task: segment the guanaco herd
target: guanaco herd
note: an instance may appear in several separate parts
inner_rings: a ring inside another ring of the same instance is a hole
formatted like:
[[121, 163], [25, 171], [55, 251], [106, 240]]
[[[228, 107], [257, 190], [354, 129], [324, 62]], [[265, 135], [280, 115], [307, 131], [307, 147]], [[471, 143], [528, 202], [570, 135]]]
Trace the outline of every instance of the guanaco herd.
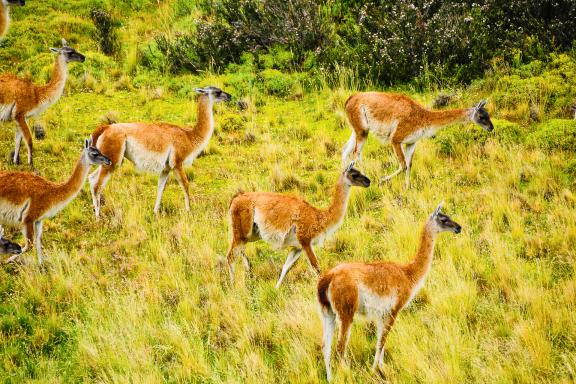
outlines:
[[[452, 123], [469, 120], [488, 131], [494, 130], [483, 100], [472, 108], [437, 111], [428, 110], [406, 96], [392, 93], [365, 92], [352, 95], [344, 105], [353, 132], [342, 152], [343, 171], [336, 182], [331, 204], [327, 209], [318, 209], [299, 197], [271, 192], [240, 192], [232, 198], [229, 209], [230, 245], [226, 256], [231, 282], [234, 283], [234, 262], [239, 253], [249, 274], [250, 263], [244, 251], [245, 243], [263, 240], [275, 249], [290, 249], [276, 285], [278, 289], [289, 271], [304, 252], [315, 272], [320, 275], [317, 290], [323, 328], [323, 350], [327, 379], [332, 380], [331, 360], [332, 338], [336, 323], [340, 325], [336, 350], [344, 358], [354, 316], [358, 313], [366, 315], [376, 323], [377, 340], [373, 368], [382, 368], [385, 341], [400, 311], [408, 305], [423, 285], [432, 263], [436, 236], [442, 232], [460, 233], [462, 227], [442, 212], [440, 204], [424, 223], [417, 252], [411, 261], [405, 264], [389, 262], [361, 263], [343, 263], [322, 274], [313, 246], [319, 246], [343, 224], [352, 187], [369, 188], [371, 180], [354, 167], [370, 132], [380, 140], [391, 144], [400, 167], [382, 180], [389, 180], [402, 172], [406, 173], [406, 187], [410, 187], [410, 172], [415, 146], [420, 139], [431, 136], [439, 129]], [[84, 144], [78, 161], [70, 177], [64, 182], [56, 183], [30, 172], [0, 172], [0, 224], [21, 228], [25, 239], [24, 248], [3, 237], [4, 231], [0, 226], [0, 254], [9, 255], [7, 262], [15, 261], [21, 253], [35, 245], [39, 264], [43, 262], [42, 235], [43, 221], [56, 215], [75, 198], [88, 178], [96, 219], [101, 217], [101, 194], [113, 172], [127, 158], [138, 169], [158, 175], [158, 190], [153, 212], [159, 212], [163, 191], [171, 171], [183, 190], [185, 210], [190, 210], [189, 183], [185, 170], [206, 147], [214, 131], [213, 103], [230, 101], [233, 97], [217, 87], [196, 88], [198, 96], [198, 120], [194, 127], [183, 127], [166, 123], [117, 123], [98, 126]], [[12, 161], [19, 164], [20, 144], [23, 138], [27, 144], [29, 166], [33, 167], [32, 136], [26, 119], [38, 115], [57, 102], [62, 95], [67, 77], [67, 65], [71, 62], [84, 62], [85, 56], [72, 49], [63, 38], [61, 48], [51, 48], [56, 57], [51, 80], [45, 85], [38, 85], [10, 74], [0, 75], [0, 121], [16, 121], [15, 147]], [[24, 0], [0, 0], [0, 39], [5, 35], [9, 22], [8, 10], [10, 5], [24, 5]], [[98, 167], [89, 176], [89, 170], [93, 165]], [[353, 160], [347, 163], [351, 153]]]

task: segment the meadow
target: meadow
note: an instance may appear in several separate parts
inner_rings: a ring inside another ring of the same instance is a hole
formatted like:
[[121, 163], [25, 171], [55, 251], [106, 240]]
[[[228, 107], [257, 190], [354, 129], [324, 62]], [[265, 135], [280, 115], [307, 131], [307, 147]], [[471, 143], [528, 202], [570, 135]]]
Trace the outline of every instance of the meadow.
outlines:
[[[576, 196], [574, 191], [576, 171], [576, 124], [568, 110], [576, 95], [576, 62], [573, 54], [551, 54], [547, 62], [512, 65], [495, 61], [485, 77], [467, 86], [445, 88], [432, 82], [425, 90], [407, 86], [390, 89], [363, 80], [347, 69], [322, 76], [255, 68], [250, 58], [222, 73], [175, 74], [151, 71], [138, 65], [139, 45], [158, 30], [172, 31], [173, 1], [153, 9], [133, 7], [119, 34], [125, 55], [114, 59], [99, 53], [91, 21], [82, 16], [85, 3], [33, 2], [13, 12], [13, 28], [0, 48], [0, 71], [15, 71], [40, 83], [48, 79], [53, 59], [47, 48], [63, 36], [88, 59], [85, 64], [72, 63], [65, 95], [38, 119], [47, 132], [45, 140], [35, 140], [35, 166], [40, 174], [54, 180], [67, 179], [82, 148], [82, 141], [103, 121], [162, 121], [191, 126], [196, 120], [195, 86], [215, 85], [232, 94], [244, 109], [233, 102], [215, 106], [216, 131], [207, 149], [186, 172], [191, 180], [192, 210], [186, 213], [181, 190], [171, 176], [159, 215], [153, 214], [157, 177], [138, 173], [128, 161], [114, 174], [104, 192], [103, 219], [95, 221], [88, 185], [62, 213], [44, 223], [45, 266], [38, 267], [33, 251], [22, 256], [22, 263], [0, 267], [0, 379], [5, 383], [129, 382], [210, 383], [320, 383], [325, 375], [321, 351], [321, 326], [315, 294], [316, 278], [304, 257], [299, 260], [279, 290], [273, 288], [287, 253], [258, 242], [246, 247], [254, 275], [249, 278], [238, 260], [236, 282], [230, 285], [224, 257], [229, 241], [227, 213], [230, 200], [237, 191], [276, 191], [301, 195], [316, 206], [328, 207], [332, 189], [341, 170], [340, 151], [350, 134], [342, 107], [347, 97], [357, 91], [373, 88], [405, 92], [429, 107], [438, 94], [454, 94], [449, 107], [467, 107], [486, 97], [496, 131], [490, 134], [471, 124], [454, 125], [417, 145], [412, 168], [412, 189], [405, 190], [402, 176], [380, 185], [378, 179], [398, 167], [391, 149], [369, 136], [359, 167], [374, 182], [369, 189], [354, 189], [343, 227], [317, 253], [322, 271], [344, 261], [409, 260], [416, 250], [420, 226], [440, 201], [445, 200], [444, 211], [463, 226], [462, 234], [442, 234], [426, 284], [411, 306], [402, 312], [389, 336], [383, 375], [370, 371], [375, 343], [374, 329], [361, 320], [352, 328], [348, 366], [336, 366], [335, 383], [455, 383], [570, 383], [576, 381]], [[0, 157], [2, 170], [27, 169], [10, 164], [9, 154], [13, 147], [14, 123], [0, 123]], [[7, 238], [23, 243], [20, 232], [7, 226]]]

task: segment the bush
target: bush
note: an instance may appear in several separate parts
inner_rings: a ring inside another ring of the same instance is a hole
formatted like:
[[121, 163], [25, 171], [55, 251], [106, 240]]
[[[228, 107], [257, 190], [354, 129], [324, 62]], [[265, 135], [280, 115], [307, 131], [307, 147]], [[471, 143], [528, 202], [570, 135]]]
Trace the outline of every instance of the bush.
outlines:
[[115, 20], [112, 17], [106, 10], [94, 8], [90, 14], [92, 20], [96, 28], [96, 39], [98, 42], [102, 52], [107, 55], [117, 55], [120, 51], [120, 44], [116, 30], [120, 24]]
[[527, 136], [526, 142], [532, 147], [543, 149], [549, 151], [561, 150], [568, 151], [573, 151], [576, 147], [576, 120], [571, 120], [554, 119], [537, 125], [535, 131]]

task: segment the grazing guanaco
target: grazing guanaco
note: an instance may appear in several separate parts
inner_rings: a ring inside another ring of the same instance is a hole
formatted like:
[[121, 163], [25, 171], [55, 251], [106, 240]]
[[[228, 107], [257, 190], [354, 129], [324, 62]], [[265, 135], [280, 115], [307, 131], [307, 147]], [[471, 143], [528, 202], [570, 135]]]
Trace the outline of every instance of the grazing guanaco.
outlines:
[[353, 159], [358, 159], [370, 131], [382, 142], [390, 142], [399, 162], [399, 169], [382, 179], [382, 181], [389, 180], [404, 171], [406, 172], [406, 188], [410, 186], [410, 169], [416, 143], [420, 139], [433, 136], [441, 128], [460, 121], [470, 120], [489, 132], [493, 130], [493, 125], [485, 108], [486, 100], [481, 101], [474, 108], [433, 111], [427, 109], [405, 95], [392, 93], [368, 92], [354, 94], [346, 101], [345, 108], [350, 125], [352, 129], [352, 133], [342, 152], [342, 161], [344, 165], [350, 153], [353, 153]]
[[12, 242], [4, 237], [4, 231], [3, 227], [0, 226], [0, 255], [5, 254], [16, 255], [21, 253], [22, 252], [21, 247], [17, 244]]
[[460, 233], [462, 227], [440, 211], [443, 204], [440, 204], [426, 222], [420, 236], [420, 245], [413, 260], [405, 265], [393, 262], [351, 263], [340, 264], [325, 273], [320, 277], [317, 288], [317, 297], [320, 305], [323, 328], [323, 352], [328, 382], [332, 377], [330, 364], [332, 341], [336, 320], [339, 324], [339, 334], [337, 346], [337, 352], [340, 357], [344, 357], [350, 333], [350, 329], [355, 313], [363, 314], [375, 321], [377, 326], [377, 340], [373, 368], [382, 368], [385, 340], [401, 309], [408, 305], [423, 285], [431, 266], [437, 233], [448, 231]]
[[345, 215], [352, 186], [368, 187], [371, 183], [369, 179], [354, 168], [354, 161], [340, 175], [334, 191], [332, 203], [328, 208], [323, 210], [314, 207], [301, 198], [277, 193], [261, 192], [239, 193], [231, 201], [229, 212], [229, 216], [232, 238], [227, 257], [231, 281], [234, 281], [234, 263], [237, 253], [240, 252], [247, 270], [250, 270], [250, 264], [244, 251], [245, 243], [262, 239], [276, 249], [291, 248], [275, 288], [279, 288], [285, 276], [304, 251], [316, 272], [321, 273], [312, 245], [320, 245], [341, 226]]
[[[110, 160], [96, 148], [92, 146], [91, 140], [85, 140], [81, 155], [69, 179], [62, 183], [55, 183], [32, 173], [18, 172], [0, 172], [0, 224], [10, 225], [22, 228], [26, 243], [22, 251], [25, 252], [32, 243], [36, 245], [38, 261], [41, 265], [43, 257], [41, 240], [43, 220], [53, 217], [70, 203], [80, 191], [87, 177], [90, 166], [94, 165], [111, 164]], [[14, 255], [7, 262], [14, 260], [18, 255]]]
[[157, 196], [154, 208], [155, 213], [159, 212], [162, 195], [170, 172], [173, 171], [184, 193], [186, 211], [190, 209], [190, 201], [188, 188], [189, 184], [184, 168], [190, 166], [195, 159], [206, 147], [214, 131], [213, 103], [223, 101], [231, 101], [231, 95], [216, 87], [195, 88], [200, 95], [198, 102], [198, 119], [195, 127], [182, 127], [165, 123], [119, 123], [107, 125], [102, 125], [95, 130], [92, 137], [98, 148], [111, 159], [112, 165], [99, 167], [89, 178], [96, 218], [99, 218], [102, 191], [116, 167], [121, 165], [124, 157], [133, 162], [137, 169], [159, 175]]
[[10, 18], [9, 11], [10, 10], [9, 6], [15, 5], [24, 6], [25, 4], [25, 0], [0, 0], [0, 42], [4, 38], [8, 30], [10, 22]]
[[72, 62], [84, 62], [86, 57], [67, 45], [66, 40], [62, 39], [62, 48], [49, 48], [53, 52], [58, 53], [52, 73], [51, 80], [45, 85], [37, 85], [26, 79], [19, 78], [13, 74], [6, 74], [0, 75], [0, 122], [14, 120], [18, 125], [15, 136], [15, 148], [13, 158], [14, 164], [19, 164], [19, 155], [22, 138], [26, 141], [28, 153], [28, 164], [33, 167], [32, 148], [32, 136], [26, 119], [38, 115], [58, 101], [63, 92], [67, 78], [67, 63]]

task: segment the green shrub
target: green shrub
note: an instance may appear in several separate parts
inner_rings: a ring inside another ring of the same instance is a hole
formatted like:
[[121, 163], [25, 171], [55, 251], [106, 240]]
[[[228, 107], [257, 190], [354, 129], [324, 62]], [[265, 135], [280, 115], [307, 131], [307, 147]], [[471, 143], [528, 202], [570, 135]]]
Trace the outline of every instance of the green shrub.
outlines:
[[527, 136], [526, 141], [528, 145], [534, 148], [540, 148], [549, 151], [561, 150], [573, 152], [576, 148], [576, 120], [551, 119], [551, 120], [537, 125], [534, 132], [533, 132]]
[[91, 18], [96, 28], [96, 39], [98, 42], [102, 52], [107, 55], [117, 55], [120, 51], [120, 44], [117, 32], [117, 28], [121, 25], [117, 20], [113, 19], [110, 13], [102, 9], [95, 8], [91, 10]]

